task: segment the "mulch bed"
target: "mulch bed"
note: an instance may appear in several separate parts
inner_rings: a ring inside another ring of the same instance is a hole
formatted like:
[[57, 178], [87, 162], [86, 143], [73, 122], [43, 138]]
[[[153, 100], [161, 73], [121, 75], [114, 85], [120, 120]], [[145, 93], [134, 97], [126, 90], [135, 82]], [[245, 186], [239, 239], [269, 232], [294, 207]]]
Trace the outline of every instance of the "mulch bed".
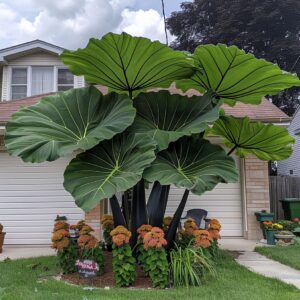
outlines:
[[[106, 251], [104, 252], [105, 262], [105, 270], [104, 274], [93, 279], [85, 279], [80, 277], [78, 273], [75, 273], [66, 275], [62, 275], [61, 279], [67, 282], [72, 284], [89, 286], [102, 287], [115, 287], [114, 274], [112, 268], [112, 253]], [[137, 277], [134, 284], [130, 287], [139, 288], [151, 288], [152, 284], [148, 276], [147, 278], [139, 265], [136, 269]]]

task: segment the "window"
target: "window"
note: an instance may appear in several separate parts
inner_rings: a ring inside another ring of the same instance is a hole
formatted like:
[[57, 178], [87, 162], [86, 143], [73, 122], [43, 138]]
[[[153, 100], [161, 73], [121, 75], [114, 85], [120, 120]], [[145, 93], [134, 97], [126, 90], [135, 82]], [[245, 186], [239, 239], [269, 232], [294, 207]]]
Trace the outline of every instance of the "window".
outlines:
[[24, 98], [30, 96], [46, 94], [51, 92], [60, 91], [65, 91], [74, 88], [74, 76], [68, 69], [64, 67], [48, 66], [31, 66], [21, 67], [13, 66], [11, 74], [11, 88], [10, 99], [14, 100]]
[[41, 66], [43, 67], [37, 66], [39, 67], [32, 67], [32, 72], [31, 76], [32, 80], [31, 89], [31, 95], [39, 95], [49, 93], [54, 91], [54, 69], [53, 67], [45, 66], [47, 67]]
[[11, 90], [11, 99], [13, 100], [17, 99], [24, 98], [27, 96], [27, 68], [13, 68], [12, 71]]
[[63, 68], [59, 68], [58, 70], [57, 83], [57, 90], [60, 91], [65, 91], [74, 87], [74, 77], [72, 73], [67, 69]]

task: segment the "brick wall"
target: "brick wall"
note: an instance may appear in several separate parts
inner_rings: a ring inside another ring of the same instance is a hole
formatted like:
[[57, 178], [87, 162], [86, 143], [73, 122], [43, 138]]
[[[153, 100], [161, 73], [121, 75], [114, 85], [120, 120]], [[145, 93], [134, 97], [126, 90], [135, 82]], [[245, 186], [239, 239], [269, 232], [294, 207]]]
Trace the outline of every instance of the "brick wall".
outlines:
[[245, 195], [246, 197], [245, 206], [247, 229], [245, 236], [248, 239], [262, 239], [262, 233], [258, 223], [254, 214], [254, 212], [264, 210], [270, 211], [269, 184], [269, 179], [268, 162], [259, 160], [255, 157], [249, 157], [244, 159], [245, 185]]

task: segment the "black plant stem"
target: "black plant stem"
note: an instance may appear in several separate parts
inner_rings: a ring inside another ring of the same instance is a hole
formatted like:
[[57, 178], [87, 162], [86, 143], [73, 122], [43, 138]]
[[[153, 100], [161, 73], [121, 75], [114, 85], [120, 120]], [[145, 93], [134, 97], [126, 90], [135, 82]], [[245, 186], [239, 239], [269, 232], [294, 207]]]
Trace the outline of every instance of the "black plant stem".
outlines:
[[129, 191], [125, 191], [124, 194], [124, 214], [126, 222], [129, 226], [130, 223], [130, 219], [129, 204]]
[[236, 144], [227, 154], [227, 156], [230, 156], [235, 150], [238, 146]]

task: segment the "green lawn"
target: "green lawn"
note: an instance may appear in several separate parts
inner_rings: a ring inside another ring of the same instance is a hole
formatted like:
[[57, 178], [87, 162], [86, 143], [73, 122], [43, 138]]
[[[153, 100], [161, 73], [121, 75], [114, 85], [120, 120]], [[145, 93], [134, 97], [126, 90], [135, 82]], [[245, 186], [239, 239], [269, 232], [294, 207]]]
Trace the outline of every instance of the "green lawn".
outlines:
[[0, 300], [20, 300], [24, 299], [29, 300], [39, 299], [43, 300], [52, 299], [78, 299], [82, 300], [99, 299], [103, 299], [107, 300], [114, 299], [126, 300], [133, 299], [143, 300], [150, 299], [156, 300], [196, 299], [221, 300], [219, 299], [238, 300], [286, 299], [293, 300], [300, 300], [300, 291], [292, 286], [285, 284], [274, 279], [268, 279], [255, 274], [236, 264], [229, 254], [224, 253], [221, 262], [218, 266], [218, 275], [214, 278], [209, 277], [205, 279], [205, 283], [200, 288], [160, 290], [133, 290], [123, 289], [99, 290], [87, 291], [80, 287], [71, 286], [55, 280], [52, 277], [58, 273], [55, 257], [47, 257], [5, 262], [0, 263]]
[[290, 266], [296, 269], [300, 270], [300, 244], [286, 247], [279, 246], [271, 247], [258, 247], [254, 250], [265, 256], [274, 260], [278, 261], [282, 263]]

